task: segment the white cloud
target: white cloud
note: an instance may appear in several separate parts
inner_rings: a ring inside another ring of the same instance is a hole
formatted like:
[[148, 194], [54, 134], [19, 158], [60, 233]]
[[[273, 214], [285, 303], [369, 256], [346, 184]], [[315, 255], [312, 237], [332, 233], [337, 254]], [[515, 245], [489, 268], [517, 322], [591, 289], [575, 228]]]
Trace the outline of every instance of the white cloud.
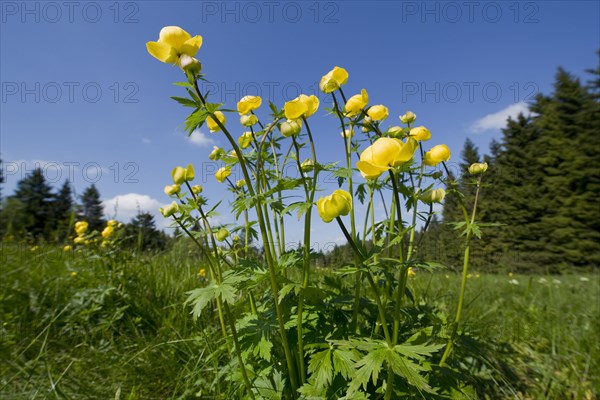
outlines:
[[528, 104], [524, 102], [518, 102], [520, 103], [513, 104], [495, 113], [484, 116], [473, 123], [470, 128], [470, 131], [474, 133], [481, 133], [490, 130], [499, 130], [505, 127], [507, 119], [510, 117], [514, 119], [521, 113], [525, 115], [529, 115]]
[[159, 208], [166, 206], [159, 201], [147, 195], [134, 193], [127, 193], [129, 194], [118, 195], [102, 202], [105, 214], [110, 218], [115, 218], [121, 221], [127, 222], [137, 215], [139, 211], [151, 213], [154, 217], [158, 227], [162, 228], [170, 225], [170, 221], [164, 218], [159, 212]]
[[190, 142], [200, 147], [207, 147], [214, 144], [215, 143], [213, 139], [212, 139], [202, 132], [198, 130], [195, 130], [189, 137]]

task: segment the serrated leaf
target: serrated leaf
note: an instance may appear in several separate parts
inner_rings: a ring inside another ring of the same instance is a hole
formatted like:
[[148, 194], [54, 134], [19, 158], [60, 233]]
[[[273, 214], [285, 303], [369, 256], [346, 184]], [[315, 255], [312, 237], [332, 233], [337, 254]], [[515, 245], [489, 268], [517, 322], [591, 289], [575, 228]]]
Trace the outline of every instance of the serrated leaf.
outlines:
[[331, 350], [330, 348], [323, 351], [315, 353], [311, 356], [308, 367], [308, 372], [311, 376], [310, 379], [312, 379], [316, 388], [320, 389], [328, 387], [331, 383], [333, 376], [333, 366], [331, 356]]

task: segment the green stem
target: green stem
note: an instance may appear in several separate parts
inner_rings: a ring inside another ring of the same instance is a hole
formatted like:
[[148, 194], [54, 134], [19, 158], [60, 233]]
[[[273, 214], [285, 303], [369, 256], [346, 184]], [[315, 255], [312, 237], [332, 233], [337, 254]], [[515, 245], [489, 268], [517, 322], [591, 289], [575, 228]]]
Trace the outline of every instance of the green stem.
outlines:
[[[480, 191], [482, 175], [480, 175], [477, 182], [475, 197], [471, 218], [466, 220], [467, 225], [466, 244], [464, 253], [461, 285], [457, 309], [451, 335], [439, 365], [444, 366], [446, 361], [451, 353], [454, 344], [456, 340], [456, 337], [462, 314], [466, 289], [468, 271], [471, 239], [472, 235], [472, 228], [475, 221], [477, 206]], [[463, 212], [467, 215], [465, 207], [463, 205]]]

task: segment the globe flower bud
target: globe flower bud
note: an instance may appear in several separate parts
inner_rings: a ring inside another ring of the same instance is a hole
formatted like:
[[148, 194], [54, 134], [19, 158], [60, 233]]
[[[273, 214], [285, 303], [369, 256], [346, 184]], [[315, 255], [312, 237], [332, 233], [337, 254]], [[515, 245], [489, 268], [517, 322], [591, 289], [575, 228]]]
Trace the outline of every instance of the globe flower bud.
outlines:
[[190, 181], [194, 180], [195, 176], [195, 173], [194, 168], [192, 164], [188, 164], [186, 168], [185, 175], [185, 180], [189, 182]]
[[178, 166], [173, 169], [171, 174], [172, 176], [173, 182], [178, 185], [182, 185], [185, 181], [186, 171], [183, 167], [179, 166]]
[[449, 148], [444, 144], [439, 145], [435, 145], [432, 149], [425, 153], [424, 163], [429, 166], [435, 166], [442, 162], [448, 161], [451, 154]]
[[370, 107], [367, 113], [370, 118], [375, 121], [380, 121], [385, 119], [389, 116], [389, 112], [388, 108], [383, 105], [373, 105], [375, 106]]
[[294, 99], [285, 103], [284, 107], [284, 111], [285, 115], [288, 120], [293, 120], [298, 119], [302, 117], [308, 118], [315, 113], [319, 106], [319, 99], [315, 95], [307, 96], [303, 94]]
[[242, 115], [240, 118], [240, 122], [242, 126], [248, 127], [252, 126], [258, 123], [258, 118], [256, 115], [252, 114], [248, 114], [246, 115]]
[[216, 146], [214, 146], [212, 151], [209, 155], [209, 159], [213, 161], [217, 161], [222, 158], [221, 157], [225, 155], [225, 150]]
[[239, 242], [241, 239], [239, 235], [234, 235], [232, 238], [233, 241], [235, 242]]
[[409, 111], [404, 114], [405, 115], [400, 116], [400, 119], [402, 123], [409, 124], [415, 121], [416, 119], [416, 114], [410, 111]]
[[118, 226], [119, 222], [113, 219], [112, 219], [108, 221], [107, 222], [107, 226], [109, 226], [113, 227], [113, 228]]
[[78, 235], [79, 236], [83, 236], [87, 231], [89, 226], [88, 222], [84, 221], [79, 221], [75, 223], [75, 230]]
[[301, 130], [302, 124], [300, 119], [296, 119], [294, 120], [289, 120], [282, 122], [279, 126], [279, 128], [281, 132], [284, 137], [289, 137], [295, 135], [297, 135]]
[[[212, 132], [217, 132], [221, 130], [220, 126], [218, 124], [215, 119], [211, 116], [208, 116], [206, 119], [207, 125], [211, 133]], [[215, 110], [214, 115], [223, 126], [226, 122], [226, 118], [224, 114], [220, 111], [216, 111]]]
[[198, 194], [202, 193], [203, 189], [204, 188], [200, 185], [195, 185], [191, 187], [191, 189], [193, 194]]
[[336, 66], [322, 78], [319, 85], [321, 90], [325, 93], [330, 93], [340, 88], [340, 86], [346, 84], [348, 78], [348, 74], [346, 70], [342, 68]]
[[366, 89], [362, 89], [361, 94], [352, 96], [346, 103], [345, 106], [346, 115], [349, 117], [355, 117], [360, 114], [361, 111], [367, 106], [369, 99]]
[[345, 129], [341, 134], [342, 137], [348, 139], [348, 138], [352, 138], [354, 135], [354, 130], [352, 129]]
[[225, 228], [221, 228], [216, 232], [215, 236], [218, 241], [221, 242], [225, 241], [229, 235], [229, 231]]
[[393, 167], [398, 166], [411, 160], [418, 146], [418, 142], [411, 138], [408, 138], [405, 143], [398, 139], [383, 137], [378, 139], [361, 153], [360, 158], [356, 165], [365, 179], [376, 179], [384, 172]]
[[107, 238], [111, 236], [114, 232], [114, 228], [109, 226], [108, 226], [104, 228], [104, 229], [101, 233], [102, 237], [106, 239]]
[[163, 208], [158, 209], [164, 217], [169, 217], [173, 215], [177, 212], [179, 211], [179, 207], [177, 203], [174, 200], [172, 203], [168, 205]]
[[331, 195], [320, 198], [317, 202], [317, 209], [320, 216], [324, 222], [328, 223], [340, 216], [347, 215], [352, 209], [352, 197], [347, 191], [339, 189], [334, 191]]
[[420, 195], [420, 199], [425, 203], [428, 204], [437, 203], [441, 203], [443, 200], [445, 196], [445, 191], [442, 187], [438, 189], [431, 189], [426, 191]]
[[411, 129], [409, 135], [415, 139], [415, 140], [422, 141], [426, 141], [430, 139], [431, 138], [431, 134], [429, 130], [423, 126], [419, 126]]
[[244, 132], [238, 139], [238, 143], [242, 149], [246, 149], [247, 148], [251, 145], [253, 138], [252, 132], [248, 131], [249, 132]]
[[185, 71], [189, 73], [194, 76], [197, 76], [201, 72], [202, 68], [202, 64], [195, 58], [185, 54], [180, 57], [179, 62], [179, 66]]
[[173, 195], [174, 195], [180, 192], [180, 185], [176, 184], [172, 184], [174, 185], [166, 185], [164, 188], [164, 193], [170, 196]]
[[398, 126], [391, 126], [387, 131], [387, 135], [390, 137], [399, 139], [403, 137], [404, 133], [404, 131], [402, 127]]
[[311, 158], [304, 160], [301, 164], [301, 168], [302, 172], [309, 172], [313, 170], [314, 168], [314, 162]]
[[248, 95], [243, 97], [237, 104], [237, 110], [240, 115], [248, 114], [253, 111], [259, 108], [262, 104], [262, 100], [260, 96], [252, 96]]
[[243, 187], [247, 184], [246, 183], [245, 179], [241, 179], [236, 181], [236, 186], [238, 189]]
[[231, 174], [231, 168], [229, 167], [223, 167], [216, 171], [215, 176], [216, 180], [221, 183], [223, 183]]
[[469, 165], [468, 171], [471, 175], [475, 175], [482, 174], [487, 171], [488, 167], [488, 163], [473, 163], [470, 167]]

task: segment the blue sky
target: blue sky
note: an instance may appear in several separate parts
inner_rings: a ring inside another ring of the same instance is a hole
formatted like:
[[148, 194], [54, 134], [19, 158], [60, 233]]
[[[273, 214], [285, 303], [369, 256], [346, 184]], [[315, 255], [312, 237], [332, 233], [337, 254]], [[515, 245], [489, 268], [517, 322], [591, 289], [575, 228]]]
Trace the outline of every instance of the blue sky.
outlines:
[[[525, 103], [539, 92], [548, 93], [558, 66], [585, 78], [584, 70], [597, 64], [596, 50], [600, 47], [599, 6], [597, 1], [475, 2], [401, 1], [247, 2], [143, 1], [47, 2], [3, 1], [0, 37], [0, 79], [2, 84], [0, 120], [1, 152], [7, 179], [2, 195], [11, 194], [17, 182], [38, 161], [50, 182], [59, 185], [70, 175], [77, 194], [94, 181], [107, 203], [107, 212], [112, 216], [118, 195], [117, 217], [126, 221], [139, 207], [153, 211], [170, 200], [162, 192], [174, 166], [194, 163], [198, 173], [214, 170], [207, 157], [213, 145], [226, 145], [223, 136], [204, 131], [191, 142], [181, 127], [187, 111], [168, 97], [184, 93], [171, 82], [183, 80], [179, 69], [158, 62], [146, 52], [145, 42], [156, 40], [163, 25], [177, 25], [205, 39], [197, 56], [202, 62], [215, 101], [224, 101], [231, 109], [242, 95], [257, 94], [280, 105], [301, 93], [318, 94], [323, 101], [320, 112], [311, 119], [321, 162], [338, 160], [344, 157], [336, 121], [322, 110], [330, 100], [318, 92], [318, 79], [336, 65], [346, 68], [351, 76], [344, 89], [348, 97], [366, 87], [372, 104], [384, 104], [390, 108], [390, 117], [383, 126], [400, 124], [397, 116], [411, 109], [434, 136], [428, 144], [447, 143], [457, 161], [464, 140], [469, 137], [485, 152], [491, 139], [499, 137], [505, 118], [525, 109]], [[219, 201], [225, 194], [224, 187], [216, 183], [212, 176], [198, 177], [212, 201]], [[337, 227], [319, 222], [315, 234], [315, 240], [341, 240]], [[236, 116], [231, 114], [227, 123], [242, 133]], [[265, 106], [258, 115], [266, 117], [268, 110]]]

